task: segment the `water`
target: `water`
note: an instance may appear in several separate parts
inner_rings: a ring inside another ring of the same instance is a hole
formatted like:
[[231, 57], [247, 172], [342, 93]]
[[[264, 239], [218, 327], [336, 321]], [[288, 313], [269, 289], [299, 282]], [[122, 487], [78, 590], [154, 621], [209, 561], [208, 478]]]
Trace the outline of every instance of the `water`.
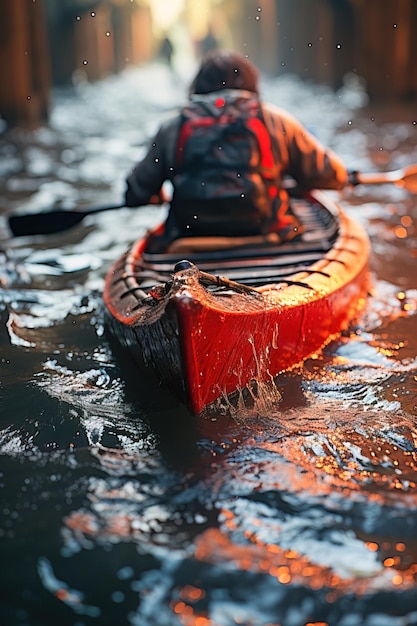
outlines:
[[[279, 378], [268, 403], [260, 401], [229, 418], [213, 410], [208, 418], [195, 420], [166, 391], [151, 392], [136, 371], [129, 372], [104, 333], [100, 294], [106, 269], [131, 241], [164, 216], [164, 208], [126, 209], [87, 218], [79, 227], [58, 235], [12, 239], [4, 228], [0, 240], [0, 403], [0, 466], [1, 624], [8, 626], [127, 624], [134, 626], [303, 626], [307, 624], [393, 626], [417, 624], [417, 433], [416, 198], [390, 185], [345, 192], [340, 202], [365, 225], [372, 239], [372, 292], [364, 313], [348, 332], [302, 366]], [[56, 201], [67, 207], [119, 203], [125, 175], [163, 114], [182, 101], [187, 77], [170, 77], [164, 67], [155, 66], [127, 72], [92, 86], [80, 82], [76, 91], [55, 93], [50, 127], [35, 132], [16, 130], [0, 136], [1, 204], [4, 212], [46, 208]], [[264, 82], [264, 95], [292, 111], [351, 165], [361, 170], [396, 169], [417, 160], [417, 125], [413, 109], [367, 107], [360, 85], [350, 82], [337, 94], [284, 77]]]

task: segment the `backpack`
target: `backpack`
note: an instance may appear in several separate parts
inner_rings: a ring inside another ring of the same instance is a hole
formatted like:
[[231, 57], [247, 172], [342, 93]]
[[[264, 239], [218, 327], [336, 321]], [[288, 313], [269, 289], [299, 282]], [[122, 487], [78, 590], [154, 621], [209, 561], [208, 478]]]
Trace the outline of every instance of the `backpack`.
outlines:
[[278, 193], [277, 184], [279, 168], [275, 161], [271, 137], [262, 118], [260, 102], [254, 93], [237, 90], [228, 90], [206, 95], [195, 96], [183, 110], [176, 151], [172, 216], [183, 235], [247, 235], [265, 232], [274, 219], [273, 202]]

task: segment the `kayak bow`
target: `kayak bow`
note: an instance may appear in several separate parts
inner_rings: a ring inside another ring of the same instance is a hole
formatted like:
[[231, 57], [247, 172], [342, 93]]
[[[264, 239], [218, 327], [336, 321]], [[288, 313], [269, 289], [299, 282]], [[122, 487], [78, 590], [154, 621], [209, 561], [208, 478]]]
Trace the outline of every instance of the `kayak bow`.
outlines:
[[172, 254], [149, 254], [146, 249], [148, 238], [140, 239], [108, 272], [104, 294], [109, 329], [121, 344], [131, 352], [140, 366], [151, 371], [185, 402], [193, 413], [198, 414], [215, 401], [242, 389], [256, 381], [267, 381], [311, 355], [347, 327], [363, 304], [368, 291], [368, 269], [369, 239], [361, 225], [344, 214], [325, 193], [316, 192], [293, 201], [293, 209], [306, 229], [299, 239], [290, 243], [241, 246], [228, 250], [191, 252], [182, 263]]

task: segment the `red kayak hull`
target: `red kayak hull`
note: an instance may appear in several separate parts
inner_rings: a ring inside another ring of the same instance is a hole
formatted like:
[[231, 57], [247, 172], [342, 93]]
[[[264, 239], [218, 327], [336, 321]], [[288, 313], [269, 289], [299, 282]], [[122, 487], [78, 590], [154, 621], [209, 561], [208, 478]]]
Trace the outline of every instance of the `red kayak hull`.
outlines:
[[[122, 305], [120, 292], [121, 274], [134, 276], [147, 242], [139, 241], [124, 259], [115, 264], [107, 276], [104, 298], [113, 331], [141, 362], [152, 367], [158, 377], [164, 379], [176, 394], [180, 395], [194, 414], [198, 414], [219, 398], [225, 398], [256, 381], [268, 381], [321, 349], [325, 343], [347, 328], [364, 303], [368, 292], [369, 274], [368, 269], [369, 241], [366, 233], [360, 224], [340, 212], [338, 234], [331, 248], [308, 267], [302, 266], [283, 281], [261, 285], [253, 293], [209, 292], [202, 283], [196, 266], [176, 272], [165, 296], [147, 296], [154, 299], [149, 310], [129, 305], [129, 296], [124, 295]], [[318, 193], [315, 198], [324, 203], [330, 201]], [[131, 289], [135, 289], [135, 278], [131, 278]]]

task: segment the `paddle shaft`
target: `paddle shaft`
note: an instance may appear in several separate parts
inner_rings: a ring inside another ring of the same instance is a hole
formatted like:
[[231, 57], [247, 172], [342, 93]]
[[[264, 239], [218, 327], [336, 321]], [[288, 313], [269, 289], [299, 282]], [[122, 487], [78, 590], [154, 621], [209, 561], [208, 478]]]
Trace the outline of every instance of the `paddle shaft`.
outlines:
[[405, 189], [411, 193], [417, 193], [417, 163], [398, 170], [386, 172], [365, 173], [357, 172], [350, 173], [350, 182], [355, 185], [361, 184], [370, 185], [390, 183]]
[[[84, 209], [71, 210], [59, 209], [52, 209], [48, 211], [38, 213], [20, 214], [11, 215], [8, 219], [9, 226], [14, 236], [20, 236], [57, 233], [77, 225], [87, 216], [95, 213], [119, 209], [126, 205], [116, 205], [114, 206], [101, 206]], [[398, 170], [389, 172], [371, 173], [351, 172], [348, 183], [355, 185], [362, 184], [368, 185], [390, 183], [403, 188], [412, 193], [417, 193], [417, 163]], [[158, 196], [152, 199], [151, 203], [157, 204], [163, 202], [166, 198]]]

